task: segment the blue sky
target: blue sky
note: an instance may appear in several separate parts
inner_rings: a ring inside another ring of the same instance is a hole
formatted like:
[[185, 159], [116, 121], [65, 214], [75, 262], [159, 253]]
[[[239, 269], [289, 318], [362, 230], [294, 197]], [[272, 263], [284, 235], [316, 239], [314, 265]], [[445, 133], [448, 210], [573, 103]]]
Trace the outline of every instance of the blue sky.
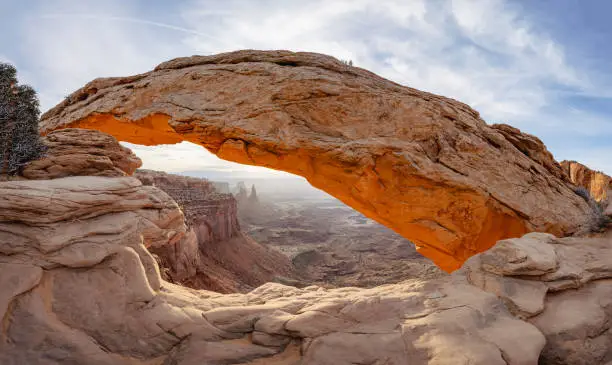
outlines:
[[[192, 0], [178, 1], [0, 0], [3, 11], [0, 23], [0, 60], [12, 62], [18, 67], [20, 79], [38, 89], [44, 111], [94, 77], [127, 75], [147, 71], [166, 59], [195, 54], [207, 54], [246, 48], [323, 52], [344, 59], [352, 59], [356, 66], [363, 67], [402, 84], [458, 99], [479, 110], [486, 121], [508, 123], [541, 137], [558, 160], [575, 159], [612, 175], [612, 89], [612, 71], [610, 67], [612, 24], [609, 20], [612, 3], [606, 0], [363, 0], [306, 1], [237, 0], [217, 1]], [[133, 149], [144, 159], [146, 167], [173, 171], [214, 169], [244, 171], [255, 174], [269, 174], [258, 168], [239, 166], [218, 160], [197, 146], [182, 144], [178, 146]]]

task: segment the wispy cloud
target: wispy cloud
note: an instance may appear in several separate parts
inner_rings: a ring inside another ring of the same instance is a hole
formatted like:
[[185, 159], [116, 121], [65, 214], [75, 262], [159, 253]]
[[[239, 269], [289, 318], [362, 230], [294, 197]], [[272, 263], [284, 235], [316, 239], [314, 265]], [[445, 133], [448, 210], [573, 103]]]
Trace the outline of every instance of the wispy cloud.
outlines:
[[132, 23], [158, 27], [166, 29], [213, 39], [217, 39], [210, 35], [190, 29], [170, 24], [129, 17], [124, 17], [103, 15], [91, 14], [74, 14], [68, 13], [66, 14], [44, 14], [40, 16], [40, 19], [49, 19], [72, 20], [76, 19], [83, 20], [101, 21], [122, 22]]
[[286, 6], [273, 8], [258, 6], [248, 1], [228, 1], [213, 6], [207, 1], [197, 1], [186, 7], [185, 18], [191, 27], [218, 35], [218, 42], [191, 36], [186, 40], [190, 46], [203, 52], [216, 52], [229, 50], [228, 46], [256, 48], [280, 48], [316, 51], [354, 60], [356, 64], [404, 84], [459, 99], [478, 109], [489, 120], [527, 120], [542, 108], [555, 101], [554, 85], [562, 85], [566, 91], [579, 92], [588, 86], [577, 70], [566, 63], [562, 47], [543, 35], [535, 33], [521, 17], [518, 9], [501, 0], [391, 1], [360, 0], [356, 1], [336, 1], [329, 7], [325, 1], [293, 2]]
[[[607, 115], [571, 102], [574, 96], [603, 97], [606, 93], [598, 82], [599, 77], [586, 67], [568, 62], [563, 44], [534, 28], [524, 15], [524, 9], [507, 0], [361, 0], [311, 1], [235, 0], [217, 1], [193, 0], [170, 4], [112, 1], [66, 1], [40, 2], [38, 7], [31, 9], [20, 30], [20, 58], [4, 51], [7, 56], [15, 60], [25, 76], [40, 91], [43, 107], [50, 107], [67, 94], [95, 77], [125, 75], [143, 72], [170, 58], [194, 54], [208, 54], [245, 48], [260, 49], [285, 49], [326, 53], [342, 59], [352, 59], [357, 66], [366, 68], [402, 84], [455, 98], [476, 107], [487, 121], [509, 123], [535, 134], [551, 145], [555, 154], [564, 158], [570, 150], [563, 147], [566, 140], [577, 148], [597, 153], [590, 140], [612, 131]], [[149, 153], [149, 158], [161, 167], [165, 167], [163, 158]], [[607, 169], [598, 159], [596, 168]]]

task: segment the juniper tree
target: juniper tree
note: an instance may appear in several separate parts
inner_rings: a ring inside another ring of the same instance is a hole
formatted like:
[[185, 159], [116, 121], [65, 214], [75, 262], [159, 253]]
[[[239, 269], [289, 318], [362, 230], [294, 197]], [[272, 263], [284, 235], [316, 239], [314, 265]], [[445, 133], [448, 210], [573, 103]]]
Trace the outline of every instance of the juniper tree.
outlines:
[[0, 175], [16, 175], [26, 163], [40, 157], [44, 152], [45, 148], [38, 131], [39, 112], [39, 103], [36, 93], [33, 88], [27, 85], [18, 85], [16, 68], [10, 64], [0, 63]]

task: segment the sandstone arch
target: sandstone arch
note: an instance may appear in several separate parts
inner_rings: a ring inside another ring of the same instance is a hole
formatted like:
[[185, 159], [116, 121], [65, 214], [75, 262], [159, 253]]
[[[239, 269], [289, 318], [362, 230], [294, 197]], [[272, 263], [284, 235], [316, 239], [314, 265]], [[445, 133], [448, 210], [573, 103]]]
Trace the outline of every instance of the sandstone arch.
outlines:
[[147, 145], [177, 143], [184, 140], [199, 144], [223, 159], [247, 164], [264, 166], [304, 176], [312, 184], [413, 241], [424, 255], [446, 270], [453, 270], [470, 256], [487, 249], [500, 239], [519, 236], [528, 231], [545, 231], [560, 235], [574, 233], [589, 222], [592, 212], [586, 202], [576, 194], [560, 167], [539, 139], [505, 125], [488, 126], [472, 108], [457, 101], [399, 85], [360, 68], [348, 66], [331, 57], [319, 54], [282, 51], [240, 51], [218, 55], [181, 58], [161, 64], [154, 71], [130, 77], [95, 79], [43, 116], [42, 133], [65, 127], [93, 128], [112, 134], [120, 140]]

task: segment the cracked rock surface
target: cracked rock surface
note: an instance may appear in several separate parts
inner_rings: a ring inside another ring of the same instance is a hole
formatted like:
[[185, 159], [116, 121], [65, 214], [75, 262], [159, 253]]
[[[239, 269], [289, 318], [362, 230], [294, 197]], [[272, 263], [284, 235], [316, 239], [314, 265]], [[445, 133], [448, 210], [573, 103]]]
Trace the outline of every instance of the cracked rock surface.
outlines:
[[470, 256], [488, 249], [500, 239], [520, 236], [531, 231], [549, 232], [559, 236], [569, 235], [590, 224], [593, 213], [587, 202], [575, 193], [566, 175], [539, 139], [506, 125], [487, 125], [475, 110], [458, 101], [399, 85], [360, 68], [348, 66], [333, 58], [322, 54], [247, 50], [208, 56], [181, 58], [164, 63], [151, 72], [128, 77], [96, 79], [77, 91], [42, 117], [42, 133], [68, 127], [96, 129], [111, 134], [121, 140], [145, 145], [168, 144], [189, 141], [203, 146], [223, 159], [281, 170], [303, 176], [314, 186], [327, 192], [369, 217], [391, 228], [416, 244], [422, 253], [448, 272], [457, 269]]
[[428, 281], [416, 280], [369, 289], [350, 288], [328, 289], [313, 287], [299, 289], [278, 284], [266, 284], [246, 294], [221, 294], [184, 288], [161, 280], [156, 263], [145, 247], [172, 240], [185, 233], [183, 216], [177, 205], [163, 192], [153, 187], [143, 186], [135, 178], [71, 177], [45, 181], [0, 182], [0, 267], [2, 330], [0, 334], [0, 364], [11, 364], [357, 364], [460, 364], [535, 364], [545, 337], [532, 325], [512, 317], [500, 300], [457, 277]]
[[40, 159], [31, 162], [24, 167], [22, 174], [25, 178], [40, 180], [72, 176], [104, 176], [115, 177], [131, 175], [143, 162], [129, 149], [120, 145], [114, 137], [100, 131], [81, 129], [65, 129], [53, 132], [43, 137], [43, 142], [47, 147], [44, 156]]
[[0, 338], [0, 364], [144, 364], [149, 365], [226, 364], [328, 365], [348, 364], [526, 364], [603, 364], [612, 357], [610, 339], [611, 262], [609, 237], [558, 239], [546, 234], [530, 234], [522, 238], [500, 241], [492, 250], [471, 259], [455, 274], [433, 280], [413, 280], [369, 289], [351, 288], [326, 289], [314, 286], [301, 289], [270, 283], [245, 294], [223, 294], [181, 287], [161, 280], [156, 262], [145, 248], [182, 238], [186, 231], [183, 215], [174, 201], [155, 187], [143, 186], [136, 178], [71, 177], [45, 181], [0, 182]]

